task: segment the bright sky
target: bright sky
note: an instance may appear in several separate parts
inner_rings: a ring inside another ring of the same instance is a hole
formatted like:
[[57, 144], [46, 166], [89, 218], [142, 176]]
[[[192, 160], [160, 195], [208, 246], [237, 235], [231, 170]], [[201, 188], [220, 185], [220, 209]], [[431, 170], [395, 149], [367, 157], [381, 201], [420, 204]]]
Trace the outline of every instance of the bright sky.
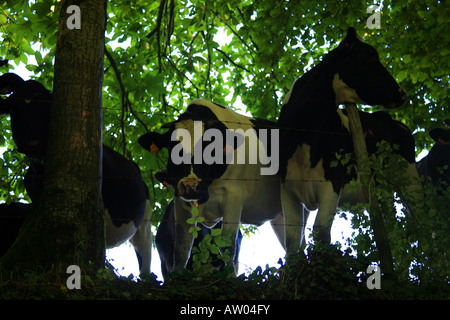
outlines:
[[[272, 230], [270, 223], [266, 223], [259, 228], [255, 233], [243, 237], [239, 259], [239, 274], [245, 273], [247, 276], [259, 266], [264, 270], [266, 265], [270, 267], [280, 267], [278, 262], [281, 257], [284, 261], [285, 252]], [[139, 274], [138, 264], [134, 250], [128, 242], [121, 246], [113, 249], [107, 250], [107, 258], [116, 269], [120, 275], [125, 276], [132, 274], [136, 276]], [[339, 241], [344, 245], [347, 239], [351, 236], [352, 231], [350, 221], [342, 218], [336, 217], [332, 229], [332, 242]], [[161, 274], [160, 261], [157, 250], [153, 247], [151, 271], [162, 281], [163, 279]], [[307, 227], [310, 231], [315, 217], [316, 211], [311, 214]], [[311, 232], [307, 232], [308, 237]]]

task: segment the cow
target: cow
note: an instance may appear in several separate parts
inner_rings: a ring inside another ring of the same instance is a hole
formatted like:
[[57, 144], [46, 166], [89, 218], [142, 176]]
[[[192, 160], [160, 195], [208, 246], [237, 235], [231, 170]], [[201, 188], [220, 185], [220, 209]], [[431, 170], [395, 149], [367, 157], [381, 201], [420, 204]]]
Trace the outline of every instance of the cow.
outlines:
[[[175, 240], [175, 223], [174, 200], [172, 199], [168, 205], [159, 225], [155, 238], [155, 243], [161, 262], [161, 271], [164, 278], [166, 277], [167, 271], [173, 269], [173, 256]], [[211, 233], [210, 229], [200, 224], [201, 229], [198, 234], [193, 243], [193, 248], [199, 246], [200, 242], [204, 239], [206, 235]], [[215, 268], [222, 270], [225, 264], [216, 254], [211, 253], [212, 260], [211, 265]], [[238, 262], [240, 247], [243, 237], [241, 231], [239, 231], [236, 241], [236, 253], [234, 259], [235, 266]], [[193, 259], [191, 255], [186, 266], [187, 269], [192, 270]], [[218, 222], [213, 228], [222, 228], [222, 223]]]
[[13, 92], [7, 99], [0, 99], [0, 114], [10, 114], [12, 136], [18, 151], [31, 158], [39, 159], [44, 155], [47, 147], [49, 122], [52, 94], [42, 84], [37, 81], [33, 80], [24, 81], [21, 77], [13, 73], [7, 73], [0, 76], [0, 94], [9, 94]]
[[[191, 216], [192, 206], [198, 206], [199, 216], [205, 219], [202, 223], [211, 228], [221, 221], [223, 232], [231, 232], [232, 238], [230, 250], [231, 256], [234, 260], [236, 240], [240, 223], [261, 226], [264, 222], [281, 219], [280, 182], [276, 174], [278, 166], [277, 160], [278, 152], [277, 130], [271, 130], [276, 123], [243, 116], [228, 108], [203, 99], [197, 99], [190, 102], [185, 111], [175, 121], [161, 126], [170, 130], [165, 133], [150, 132], [138, 138], [138, 142], [144, 149], [156, 152], [163, 148], [167, 148], [169, 152], [165, 181], [174, 187], [175, 193], [174, 203], [175, 225], [175, 241], [173, 261], [175, 272], [184, 269], [190, 256], [194, 235], [188, 231], [191, 225], [186, 222]], [[273, 223], [274, 230], [279, 238], [283, 240], [283, 226], [278, 223]], [[228, 136], [239, 141], [235, 143], [229, 143]], [[259, 158], [256, 156], [254, 147], [259, 151]], [[252, 141], [247, 149], [245, 141]], [[226, 263], [231, 265], [233, 260]]]
[[[436, 128], [432, 128], [429, 133], [430, 137], [435, 141], [435, 143], [427, 155], [417, 163], [419, 175], [424, 177], [424, 183], [430, 183], [435, 186], [441, 184], [443, 188], [448, 188], [450, 185], [450, 129]], [[450, 126], [450, 119], [445, 122]]]
[[[398, 108], [406, 101], [406, 94], [380, 62], [376, 50], [359, 39], [354, 28], [349, 28], [347, 34], [338, 47], [328, 53], [323, 60], [295, 81], [291, 89], [285, 97], [278, 121], [280, 128], [280, 162], [281, 198], [286, 226], [286, 246], [289, 252], [297, 250], [304, 245], [304, 224], [310, 211], [318, 209], [316, 220], [313, 227], [318, 241], [329, 244], [331, 227], [336, 209], [343, 202], [353, 203], [363, 199], [361, 192], [349, 192], [349, 182], [355, 178], [355, 172], [347, 173], [347, 167], [340, 164], [336, 166], [331, 165], [338, 152], [354, 153], [353, 143], [348, 127], [348, 119], [344, 111], [339, 108], [339, 104], [358, 103], [369, 105], [381, 105], [388, 109]], [[407, 177], [418, 178], [414, 155], [414, 140], [409, 129], [399, 121], [395, 121], [384, 111], [371, 114], [359, 112], [366, 139], [368, 152], [373, 153], [376, 149], [376, 141], [383, 140], [400, 145], [398, 152], [407, 162]]]
[[[141, 273], [150, 273], [152, 240], [149, 192], [146, 184], [142, 179], [140, 170], [136, 163], [127, 159], [108, 146], [103, 145], [102, 172], [102, 195], [105, 211], [106, 239], [106, 248], [112, 248], [129, 240], [135, 249]], [[32, 160], [25, 178], [25, 187], [33, 203], [37, 201], [40, 197], [43, 184], [44, 168], [52, 94], [41, 84], [34, 80], [25, 81], [15, 73], [7, 73], [0, 76], [0, 94], [12, 93], [8, 98], [0, 100], [0, 113], [5, 114], [10, 114], [13, 139], [17, 146], [18, 150]]]

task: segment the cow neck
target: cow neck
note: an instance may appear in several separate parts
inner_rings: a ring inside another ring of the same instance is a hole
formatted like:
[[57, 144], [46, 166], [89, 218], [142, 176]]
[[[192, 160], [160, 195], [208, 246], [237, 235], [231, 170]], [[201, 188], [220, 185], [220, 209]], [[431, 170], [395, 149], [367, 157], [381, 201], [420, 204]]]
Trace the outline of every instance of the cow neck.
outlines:
[[336, 58], [332, 57], [326, 57], [326, 59], [308, 72], [294, 83], [292, 90], [291, 96], [287, 104], [283, 108], [280, 115], [280, 124], [289, 126], [294, 125], [301, 128], [317, 127], [318, 124], [323, 122], [328, 115], [335, 112], [337, 108], [335, 103], [336, 97], [332, 87], [333, 78], [336, 73], [336, 68], [332, 66], [336, 64]]
[[313, 168], [323, 156], [318, 150], [320, 142], [322, 138], [328, 139], [330, 136], [318, 135], [321, 132], [330, 131], [330, 126], [337, 115], [336, 97], [332, 87], [332, 82], [337, 69], [336, 66], [338, 62], [339, 55], [337, 51], [332, 51], [326, 56], [322, 62], [317, 65], [296, 81], [293, 86], [290, 97], [286, 105], [282, 108], [278, 122], [279, 126], [282, 127], [280, 140], [284, 144], [280, 151], [280, 175], [283, 181], [286, 174], [287, 160], [291, 158], [297, 147], [305, 143], [311, 147], [310, 152], [312, 156], [310, 160]]

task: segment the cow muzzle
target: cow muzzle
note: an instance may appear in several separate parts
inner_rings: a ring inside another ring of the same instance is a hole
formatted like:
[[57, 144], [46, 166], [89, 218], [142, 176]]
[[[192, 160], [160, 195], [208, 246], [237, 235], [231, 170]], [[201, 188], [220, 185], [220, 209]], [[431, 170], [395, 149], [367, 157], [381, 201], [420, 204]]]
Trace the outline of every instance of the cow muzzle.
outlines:
[[407, 94], [404, 88], [400, 87], [398, 91], [399, 91], [399, 97], [397, 100], [390, 103], [384, 106], [387, 109], [394, 109], [399, 107], [403, 105], [405, 102], [407, 98]]
[[197, 189], [199, 182], [197, 179], [191, 178], [188, 178], [180, 180], [179, 187], [180, 194], [189, 194], [194, 193], [198, 190]]
[[201, 179], [188, 177], [180, 180], [178, 184], [178, 196], [183, 200], [187, 202], [192, 206], [196, 207], [200, 204], [204, 202], [208, 199], [207, 191], [199, 187]]

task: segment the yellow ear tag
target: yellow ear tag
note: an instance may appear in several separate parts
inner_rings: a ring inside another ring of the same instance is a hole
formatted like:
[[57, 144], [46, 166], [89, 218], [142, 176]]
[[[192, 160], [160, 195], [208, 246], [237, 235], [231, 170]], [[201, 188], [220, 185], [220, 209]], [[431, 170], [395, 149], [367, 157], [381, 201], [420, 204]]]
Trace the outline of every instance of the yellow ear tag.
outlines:
[[153, 142], [152, 143], [149, 149], [150, 151], [150, 152], [154, 153], [158, 153], [159, 151], [159, 149], [157, 145]]
[[440, 144], [445, 144], [446, 142], [443, 138], [439, 137], [437, 140], [437, 142], [442, 143]]
[[7, 87], [0, 88], [0, 94], [7, 94], [11, 92], [9, 86], [5, 86]]
[[227, 143], [223, 149], [223, 152], [225, 155], [230, 153], [234, 151], [233, 147], [228, 144]]

